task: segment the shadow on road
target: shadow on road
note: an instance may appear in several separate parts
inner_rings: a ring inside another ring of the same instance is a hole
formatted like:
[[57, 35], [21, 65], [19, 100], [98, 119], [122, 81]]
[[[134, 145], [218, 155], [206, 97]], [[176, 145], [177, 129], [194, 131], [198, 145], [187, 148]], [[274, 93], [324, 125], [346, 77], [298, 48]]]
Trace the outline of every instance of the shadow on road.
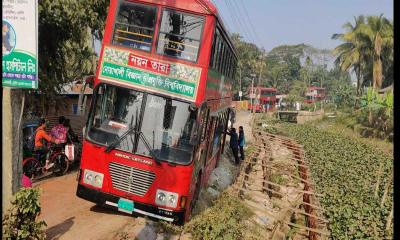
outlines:
[[56, 240], [58, 239], [72, 227], [74, 223], [74, 218], [76, 217], [70, 217], [63, 222], [52, 227], [46, 230], [47, 239]]

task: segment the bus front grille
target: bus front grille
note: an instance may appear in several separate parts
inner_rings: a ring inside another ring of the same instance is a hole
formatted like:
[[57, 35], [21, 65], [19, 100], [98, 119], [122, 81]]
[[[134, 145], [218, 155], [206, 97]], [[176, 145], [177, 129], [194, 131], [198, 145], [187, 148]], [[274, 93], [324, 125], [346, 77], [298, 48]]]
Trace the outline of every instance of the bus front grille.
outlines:
[[141, 196], [144, 196], [153, 182], [155, 178], [155, 174], [151, 171], [147, 171], [132, 167], [120, 164], [113, 162], [109, 163], [109, 169], [111, 177], [112, 183], [113, 188], [122, 191], [130, 193]]

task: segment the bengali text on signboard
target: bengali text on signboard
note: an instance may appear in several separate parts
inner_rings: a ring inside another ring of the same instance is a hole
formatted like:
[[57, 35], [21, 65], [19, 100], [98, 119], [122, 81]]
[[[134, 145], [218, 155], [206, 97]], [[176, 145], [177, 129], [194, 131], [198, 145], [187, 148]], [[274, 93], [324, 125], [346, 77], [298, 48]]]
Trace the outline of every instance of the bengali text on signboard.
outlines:
[[3, 10], [2, 27], [2, 83], [3, 87], [26, 88], [31, 88], [36, 89], [38, 86], [38, 63], [37, 58], [38, 54], [37, 47], [38, 39], [37, 4], [37, 0], [3, 0], [2, 3]]

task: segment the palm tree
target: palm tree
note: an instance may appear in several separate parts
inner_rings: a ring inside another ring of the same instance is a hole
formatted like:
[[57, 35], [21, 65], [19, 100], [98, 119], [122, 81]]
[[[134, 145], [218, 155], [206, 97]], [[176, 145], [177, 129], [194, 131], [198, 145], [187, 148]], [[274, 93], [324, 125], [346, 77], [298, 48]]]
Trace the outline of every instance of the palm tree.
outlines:
[[334, 54], [337, 55], [335, 62], [340, 67], [342, 71], [347, 71], [352, 68], [355, 71], [357, 79], [357, 95], [360, 95], [361, 91], [360, 90], [362, 83], [362, 68], [364, 67], [366, 59], [366, 48], [361, 35], [359, 31], [360, 26], [365, 25], [365, 19], [363, 15], [354, 18], [355, 22], [354, 26], [350, 21], [343, 25], [346, 30], [346, 32], [342, 34], [333, 34], [332, 39], [339, 39], [345, 42], [334, 49]]
[[361, 24], [359, 29], [364, 43], [369, 49], [371, 54], [371, 58], [373, 65], [373, 88], [381, 88], [383, 80], [382, 61], [382, 50], [386, 48], [393, 49], [393, 24], [381, 14], [380, 16], [367, 16], [367, 24]]

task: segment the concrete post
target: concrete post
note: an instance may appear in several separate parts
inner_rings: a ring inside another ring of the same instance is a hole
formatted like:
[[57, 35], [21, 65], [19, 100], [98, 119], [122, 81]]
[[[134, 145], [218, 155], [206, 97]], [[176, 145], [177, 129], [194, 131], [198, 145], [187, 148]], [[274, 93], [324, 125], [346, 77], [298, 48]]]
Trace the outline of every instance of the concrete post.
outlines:
[[21, 185], [22, 171], [22, 142], [20, 142], [22, 131], [18, 131], [18, 124], [21, 111], [22, 99], [24, 92], [20, 89], [12, 89], [3, 87], [3, 97], [2, 102], [3, 106], [2, 127], [2, 140], [3, 144], [2, 155], [2, 180], [3, 188], [2, 193], [3, 199], [2, 197], [3, 214], [10, 205], [10, 201], [12, 197], [19, 189]]

